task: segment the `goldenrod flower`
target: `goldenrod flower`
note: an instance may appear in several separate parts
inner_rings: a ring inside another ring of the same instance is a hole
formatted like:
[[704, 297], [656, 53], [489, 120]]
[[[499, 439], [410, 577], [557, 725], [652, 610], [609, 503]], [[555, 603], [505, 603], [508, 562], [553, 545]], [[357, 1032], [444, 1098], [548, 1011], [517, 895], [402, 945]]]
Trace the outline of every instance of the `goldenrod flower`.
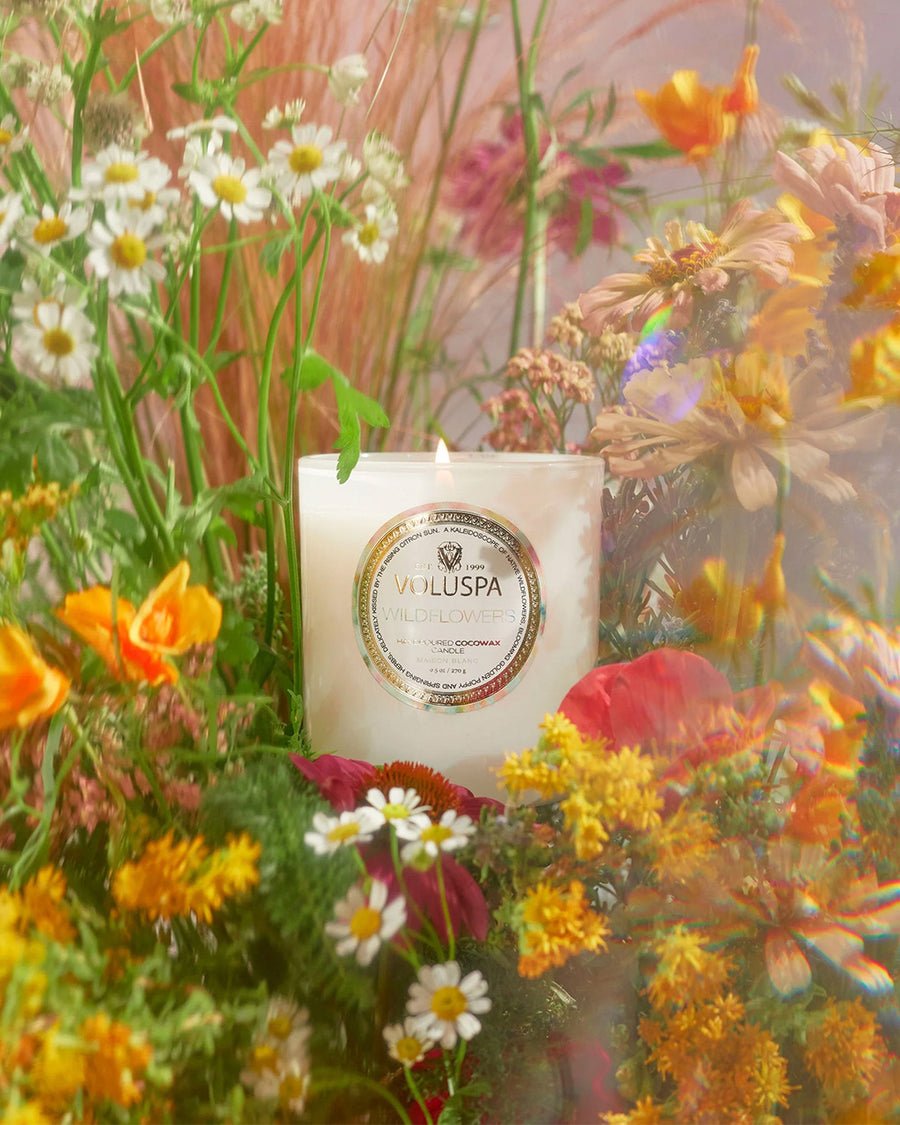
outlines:
[[175, 843], [171, 829], [163, 838], [150, 843], [139, 861], [126, 863], [114, 874], [112, 888], [114, 899], [122, 909], [146, 911], [152, 920], [190, 914], [207, 923], [211, 921], [212, 911], [219, 908], [225, 899], [239, 894], [258, 882], [259, 876], [255, 865], [262, 848], [243, 833], [238, 837], [229, 836], [225, 847], [211, 854], [200, 836]]
[[851, 1001], [838, 1001], [828, 998], [824, 1012], [808, 1031], [804, 1060], [807, 1067], [821, 1084], [827, 1101], [832, 1107], [843, 1108], [868, 1096], [876, 1077], [889, 1060], [889, 1052], [880, 1034], [874, 1013], [867, 1009], [858, 998]]
[[111, 589], [104, 587], [93, 587], [84, 591], [67, 595], [62, 609], [57, 611], [57, 617], [97, 651], [117, 680], [146, 681], [155, 686], [165, 682], [174, 683], [178, 677], [177, 669], [164, 657], [182, 653], [194, 645], [213, 641], [218, 634], [222, 617], [222, 604], [202, 586], [188, 586], [189, 564], [182, 559], [137, 609], [125, 598], [118, 598], [114, 606]]
[[73, 1097], [84, 1084], [87, 1066], [84, 1051], [76, 1046], [61, 1043], [59, 1022], [52, 1025], [43, 1036], [30, 1075], [32, 1088], [38, 1092], [42, 1103], [48, 1110], [57, 1110], [61, 1113], [68, 1108]]
[[76, 935], [63, 904], [66, 887], [65, 877], [59, 869], [53, 866], [45, 866], [40, 869], [35, 876], [26, 883], [22, 891], [22, 915], [41, 933], [53, 940], [64, 944], [70, 942]]
[[0, 730], [12, 728], [23, 729], [30, 724], [53, 715], [61, 706], [69, 693], [70, 681], [61, 671], [46, 664], [34, 647], [29, 637], [15, 624], [0, 625]]
[[521, 976], [538, 977], [550, 968], [562, 966], [570, 957], [586, 951], [595, 952], [604, 948], [609, 931], [604, 918], [592, 910], [585, 897], [583, 884], [574, 879], [566, 889], [557, 888], [546, 882], [542, 882], [528, 892], [521, 913], [524, 928], [522, 938], [523, 951], [520, 955], [518, 968]]
[[85, 1085], [89, 1095], [95, 1099], [107, 1099], [126, 1108], [141, 1099], [143, 1083], [135, 1082], [136, 1076], [148, 1066], [152, 1057], [152, 1048], [141, 1041], [127, 1024], [111, 1020], [106, 1013], [100, 1012], [82, 1022], [80, 1034], [86, 1045]]

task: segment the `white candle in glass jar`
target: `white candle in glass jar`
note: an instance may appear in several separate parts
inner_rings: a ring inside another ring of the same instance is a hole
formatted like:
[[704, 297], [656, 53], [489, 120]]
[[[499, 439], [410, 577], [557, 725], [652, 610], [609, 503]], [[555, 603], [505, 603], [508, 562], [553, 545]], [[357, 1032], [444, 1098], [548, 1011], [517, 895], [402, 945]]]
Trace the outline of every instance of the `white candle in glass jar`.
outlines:
[[398, 760], [421, 761], [484, 796], [497, 793], [496, 771], [506, 753], [535, 745], [544, 714], [552, 712], [575, 681], [592, 667], [597, 657], [602, 463], [599, 459], [567, 455], [454, 453], [450, 463], [436, 462], [431, 454], [364, 454], [345, 485], [336, 480], [336, 455], [315, 455], [299, 459], [299, 492], [305, 712], [312, 749], [380, 763]]

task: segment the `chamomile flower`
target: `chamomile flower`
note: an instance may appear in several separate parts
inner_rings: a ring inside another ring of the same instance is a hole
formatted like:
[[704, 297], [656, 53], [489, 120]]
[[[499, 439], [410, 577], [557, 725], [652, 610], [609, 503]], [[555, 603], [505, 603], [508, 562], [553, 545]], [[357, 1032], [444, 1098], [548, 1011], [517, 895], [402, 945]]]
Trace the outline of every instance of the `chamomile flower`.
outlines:
[[373, 131], [368, 134], [363, 143], [363, 162], [370, 178], [379, 184], [386, 193], [395, 193], [405, 187], [409, 183], [403, 162], [395, 146], [383, 134]]
[[387, 255], [390, 239], [396, 236], [398, 227], [396, 213], [391, 209], [382, 208], [370, 203], [365, 206], [365, 220], [360, 226], [352, 228], [341, 237], [345, 244], [353, 247], [362, 261], [368, 263], [381, 263]]
[[318, 854], [323, 855], [332, 853], [343, 847], [369, 841], [382, 822], [375, 810], [369, 807], [363, 807], [353, 811], [345, 811], [335, 818], [318, 811], [313, 817], [313, 824], [315, 831], [307, 831], [304, 836], [304, 842]]
[[150, 292], [152, 284], [165, 278], [165, 268], [150, 255], [165, 242], [163, 236], [156, 232], [151, 216], [139, 211], [108, 210], [104, 222], [95, 221], [88, 232], [88, 243], [92, 248], [86, 259], [97, 277], [108, 279], [110, 295], [142, 295]]
[[4, 162], [8, 157], [23, 147], [28, 135], [28, 127], [21, 128], [14, 114], [5, 114], [0, 122], [0, 165]]
[[453, 809], [444, 811], [439, 822], [422, 826], [410, 820], [397, 822], [395, 827], [398, 836], [410, 841], [401, 850], [401, 859], [404, 864], [412, 864], [424, 859], [434, 859], [442, 852], [450, 852], [466, 845], [476, 829], [470, 816], [457, 814]]
[[360, 90], [369, 77], [368, 67], [364, 54], [352, 54], [343, 57], [335, 62], [328, 70], [328, 82], [332, 95], [340, 105], [347, 106], [358, 103]]
[[238, 129], [237, 121], [225, 115], [217, 115], [211, 118], [206, 118], [170, 129], [166, 132], [167, 139], [173, 140], [178, 139], [185, 139], [198, 135], [217, 133], [236, 133]]
[[406, 1067], [411, 1067], [420, 1062], [434, 1045], [434, 1040], [417, 1030], [417, 1020], [413, 1017], [407, 1016], [402, 1023], [386, 1026], [383, 1030], [383, 1035], [387, 1044], [390, 1056]]
[[266, 113], [262, 123], [262, 129], [269, 130], [280, 128], [289, 128], [299, 122], [306, 107], [306, 99], [299, 98], [287, 102], [283, 108], [276, 106], [271, 107]]
[[76, 238], [86, 230], [89, 220], [88, 210], [82, 207], [74, 208], [71, 202], [65, 202], [58, 211], [48, 204], [44, 204], [39, 215], [26, 216], [19, 228], [19, 233], [31, 248], [44, 255], [48, 255], [56, 246]]
[[130, 200], [127, 205], [129, 210], [139, 211], [149, 216], [154, 225], [159, 226], [165, 221], [169, 214], [181, 202], [181, 194], [176, 187], [164, 187], [157, 191], [148, 191], [142, 200]]
[[230, 11], [231, 19], [240, 27], [247, 31], [253, 31], [260, 22], [271, 23], [281, 23], [283, 12], [283, 0], [245, 0], [233, 6]]
[[488, 984], [480, 972], [475, 970], [463, 977], [457, 961], [419, 968], [418, 980], [410, 985], [407, 1011], [414, 1019], [412, 1024], [419, 1034], [432, 1038], [446, 1049], [452, 1049], [459, 1038], [470, 1041], [481, 1029], [481, 1021], [476, 1017], [490, 1010], [492, 1003], [487, 996]]
[[143, 151], [133, 152], [117, 144], [110, 144], [100, 151], [93, 162], [86, 162], [82, 171], [82, 188], [71, 193], [73, 199], [90, 198], [101, 199], [108, 205], [143, 200], [148, 192], [158, 192], [171, 179], [171, 172], [167, 165]]
[[23, 211], [21, 196], [16, 191], [0, 196], [0, 254], [4, 253], [12, 238], [18, 221]]
[[357, 962], [363, 966], [369, 965], [383, 942], [389, 941], [405, 924], [407, 917], [406, 905], [403, 898], [397, 898], [388, 903], [388, 886], [379, 880], [373, 880], [367, 898], [359, 886], [351, 887], [345, 899], [337, 903], [335, 909], [336, 921], [326, 923], [325, 930], [330, 936], [337, 938], [336, 951], [340, 956], [355, 952]]
[[277, 141], [268, 154], [269, 170], [282, 194], [296, 207], [317, 190], [321, 190], [340, 175], [342, 157], [346, 146], [344, 141], [332, 141], [333, 132], [329, 127], [310, 124], [293, 126], [290, 140]]
[[427, 827], [431, 822], [427, 814], [429, 806], [422, 803], [414, 788], [403, 788], [398, 786], [390, 788], [387, 795], [377, 788], [373, 788], [368, 791], [366, 797], [369, 804], [379, 815], [382, 823], [412, 820], [423, 828]]
[[24, 320], [14, 329], [14, 339], [19, 348], [23, 366], [30, 368], [45, 380], [73, 385], [84, 383], [88, 380], [92, 363], [99, 350], [93, 342], [94, 326], [90, 319], [76, 305], [67, 305], [55, 299], [42, 299], [33, 305], [33, 317], [29, 320]]
[[[294, 1116], [301, 1114], [305, 1106], [310, 1080], [308, 1059], [292, 1058], [273, 1051], [271, 1055], [265, 1054], [266, 1064], [252, 1065], [241, 1072], [241, 1082], [250, 1088], [252, 1096], [260, 1100], [275, 1102], [281, 1110]], [[263, 1054], [259, 1050], [253, 1054]]]
[[204, 206], [211, 208], [218, 206], [226, 219], [246, 223], [261, 219], [271, 200], [270, 190], [259, 186], [262, 171], [257, 168], [247, 169], [244, 158], [234, 158], [223, 151], [211, 155], [207, 153], [188, 177], [189, 183]]

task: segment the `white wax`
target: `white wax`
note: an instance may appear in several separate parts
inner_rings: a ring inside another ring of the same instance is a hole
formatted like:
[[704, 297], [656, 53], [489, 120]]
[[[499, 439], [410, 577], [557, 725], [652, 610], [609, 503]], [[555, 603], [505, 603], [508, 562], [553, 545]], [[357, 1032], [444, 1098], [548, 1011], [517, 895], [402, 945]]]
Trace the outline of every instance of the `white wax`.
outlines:
[[[555, 711], [565, 693], [595, 662], [598, 644], [600, 517], [603, 465], [599, 459], [564, 455], [498, 454], [454, 454], [450, 465], [436, 464], [430, 454], [364, 454], [346, 484], [337, 484], [335, 455], [306, 456], [299, 461], [299, 493], [306, 723], [314, 750], [381, 763], [404, 759], [425, 763], [482, 795], [497, 795], [496, 770], [506, 753], [535, 745], [544, 714]], [[354, 581], [370, 540], [386, 524], [412, 509], [434, 504], [484, 509], [520, 532], [534, 550], [541, 574], [546, 620], [525, 668], [503, 693], [474, 708], [457, 711], [426, 709], [399, 698], [374, 676], [362, 653], [353, 618]]]

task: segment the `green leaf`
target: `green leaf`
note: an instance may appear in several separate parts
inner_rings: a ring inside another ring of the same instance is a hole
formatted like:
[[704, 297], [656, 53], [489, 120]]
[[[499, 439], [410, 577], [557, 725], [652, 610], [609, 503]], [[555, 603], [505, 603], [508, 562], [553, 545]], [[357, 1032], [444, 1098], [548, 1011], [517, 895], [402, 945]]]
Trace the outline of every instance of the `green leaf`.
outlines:
[[293, 236], [289, 233], [282, 236], [273, 238], [264, 244], [259, 257], [260, 264], [271, 276], [275, 276], [279, 269], [282, 257], [293, 245]]
[[681, 151], [664, 140], [653, 141], [653, 142], [616, 146], [612, 147], [609, 151], [618, 156], [652, 159], [658, 159], [681, 155]]
[[352, 213], [347, 210], [338, 200], [329, 195], [319, 194], [317, 200], [322, 219], [328, 226], [348, 228], [355, 226], [356, 221]]
[[577, 236], [573, 250], [573, 257], [580, 257], [590, 244], [594, 227], [594, 210], [591, 198], [586, 196], [582, 198]]
[[196, 104], [203, 104], [204, 100], [199, 90], [191, 83], [173, 83], [171, 88], [179, 97], [188, 102]]
[[346, 378], [341, 373], [319, 354], [310, 348], [304, 354], [301, 364], [299, 379], [299, 385], [302, 390], [311, 390], [321, 386], [327, 379], [338, 380]]

